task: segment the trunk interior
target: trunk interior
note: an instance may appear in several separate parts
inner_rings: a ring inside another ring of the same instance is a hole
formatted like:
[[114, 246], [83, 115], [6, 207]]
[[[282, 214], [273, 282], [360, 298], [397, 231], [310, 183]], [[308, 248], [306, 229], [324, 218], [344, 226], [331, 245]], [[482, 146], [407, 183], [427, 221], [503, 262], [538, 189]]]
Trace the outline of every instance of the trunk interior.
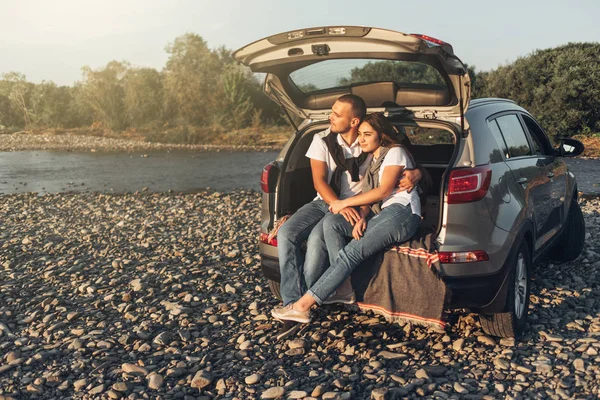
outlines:
[[[422, 207], [423, 221], [421, 225], [422, 229], [437, 231], [441, 220], [444, 175], [450, 164], [455, 152], [456, 135], [449, 124], [442, 124], [429, 121], [412, 121], [392, 121], [399, 131], [398, 140], [401, 144], [405, 145], [412, 154], [417, 163], [424, 167], [430, 173], [432, 182], [426, 194], [422, 198]], [[295, 138], [292, 144], [284, 162], [277, 191], [279, 208], [276, 213], [278, 217], [295, 212], [298, 208], [314, 199], [316, 192], [313, 186], [309, 159], [305, 155], [315, 134], [322, 131], [328, 127], [328, 122], [323, 122], [306, 127], [302, 134]]]

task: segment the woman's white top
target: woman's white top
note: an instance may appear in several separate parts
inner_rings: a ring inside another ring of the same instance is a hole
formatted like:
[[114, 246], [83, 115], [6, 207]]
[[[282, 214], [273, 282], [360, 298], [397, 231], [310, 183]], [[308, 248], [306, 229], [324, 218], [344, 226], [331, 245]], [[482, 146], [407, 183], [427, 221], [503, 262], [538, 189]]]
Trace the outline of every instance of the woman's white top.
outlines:
[[[412, 213], [421, 216], [421, 208], [420, 199], [416, 189], [408, 193], [406, 190], [402, 191], [396, 186], [390, 195], [383, 199], [381, 207], [383, 209], [392, 204], [411, 205]], [[379, 171], [379, 182], [381, 183], [385, 167], [390, 166], [402, 166], [406, 169], [411, 169], [415, 167], [412, 162], [405, 149], [401, 147], [392, 147], [386, 154]]]

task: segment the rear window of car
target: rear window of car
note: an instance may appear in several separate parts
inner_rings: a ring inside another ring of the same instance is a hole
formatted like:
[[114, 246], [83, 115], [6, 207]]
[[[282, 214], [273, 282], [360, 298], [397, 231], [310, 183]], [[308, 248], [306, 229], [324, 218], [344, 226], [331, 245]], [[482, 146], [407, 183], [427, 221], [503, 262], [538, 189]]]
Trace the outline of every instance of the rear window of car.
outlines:
[[360, 84], [376, 82], [394, 82], [399, 85], [422, 84], [431, 84], [446, 87], [444, 80], [439, 72], [433, 67], [424, 63], [408, 61], [361, 59], [338, 59], [336, 60], [327, 60], [298, 69], [289, 75], [293, 83], [302, 91], [306, 93], [327, 89], [346, 87], [355, 84]]

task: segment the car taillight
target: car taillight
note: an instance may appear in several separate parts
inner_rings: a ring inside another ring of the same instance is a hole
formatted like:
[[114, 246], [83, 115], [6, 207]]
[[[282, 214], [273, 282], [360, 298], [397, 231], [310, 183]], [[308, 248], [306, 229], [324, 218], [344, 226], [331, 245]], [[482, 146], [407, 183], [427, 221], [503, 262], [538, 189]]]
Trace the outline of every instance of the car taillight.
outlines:
[[449, 54], [453, 55], [453, 48], [450, 44], [439, 39], [434, 38], [427, 35], [421, 34], [411, 34], [409, 35], [415, 37], [424, 41], [430, 46], [434, 45], [439, 46], [441, 46], [443, 50]]
[[478, 201], [485, 197], [490, 185], [491, 179], [491, 167], [488, 165], [472, 168], [456, 169], [451, 171], [448, 188], [448, 196], [447, 198], [448, 204], [458, 204]]
[[275, 188], [275, 182], [277, 178], [278, 173], [278, 169], [273, 161], [263, 167], [260, 180], [260, 186], [262, 191], [266, 193], [272, 193]]
[[462, 263], [484, 261], [489, 261], [489, 256], [485, 251], [477, 250], [478, 251], [460, 252], [438, 252], [439, 260], [442, 263]]
[[269, 235], [266, 233], [260, 233], [260, 237], [259, 238], [260, 242], [273, 246], [277, 247], [277, 240], [278, 239], [274, 238], [269, 239]]
[[439, 39], [434, 38], [427, 35], [421, 34], [413, 34], [409, 35], [435, 44], [440, 45], [446, 44], [445, 42]]

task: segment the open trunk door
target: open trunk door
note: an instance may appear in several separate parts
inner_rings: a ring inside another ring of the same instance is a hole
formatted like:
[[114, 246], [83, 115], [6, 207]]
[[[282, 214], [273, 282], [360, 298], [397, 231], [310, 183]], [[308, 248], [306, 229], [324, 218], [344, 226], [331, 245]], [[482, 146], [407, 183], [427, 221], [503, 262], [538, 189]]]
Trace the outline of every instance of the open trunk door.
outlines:
[[343, 94], [355, 94], [364, 98], [370, 111], [384, 111], [391, 114], [411, 112], [416, 118], [443, 119], [462, 124], [470, 99], [470, 79], [466, 67], [454, 53], [451, 45], [424, 35], [408, 34], [376, 28], [347, 26], [332, 26], [305, 29], [278, 34], [255, 42], [241, 48], [233, 54], [235, 59], [248, 67], [254, 72], [266, 74], [264, 88], [265, 93], [292, 114], [304, 119], [317, 120], [326, 119], [335, 100]]

